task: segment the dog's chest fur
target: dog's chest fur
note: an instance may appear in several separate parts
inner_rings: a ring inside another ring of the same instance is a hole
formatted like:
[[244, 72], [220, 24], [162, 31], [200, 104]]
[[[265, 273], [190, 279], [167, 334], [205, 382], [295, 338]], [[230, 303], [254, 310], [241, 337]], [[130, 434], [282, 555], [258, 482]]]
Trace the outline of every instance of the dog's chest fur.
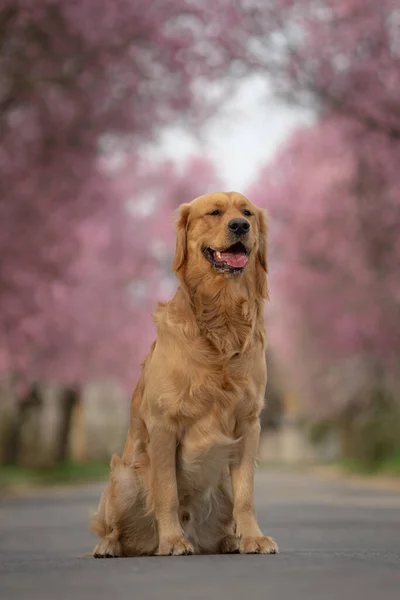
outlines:
[[165, 423], [176, 430], [179, 442], [178, 451], [178, 462], [182, 487], [207, 488], [216, 484], [222, 473], [236, 453], [243, 424], [257, 417], [262, 407], [266, 378], [263, 321], [255, 306], [247, 301], [240, 301], [228, 310], [221, 310], [221, 306], [203, 303], [195, 321], [168, 310], [168, 306], [161, 306], [156, 317], [158, 334], [153, 353], [146, 367], [146, 394], [151, 395], [151, 403], [154, 408], [154, 395], [157, 395], [157, 407]]
[[[254, 306], [249, 306], [249, 301], [238, 302], [228, 311], [214, 305], [202, 305], [202, 310], [195, 321], [169, 317], [166, 307], [162, 307], [162, 314], [158, 318], [158, 337], [148, 370], [158, 374], [157, 380], [158, 390], [150, 391], [157, 394], [160, 409], [164, 412], [164, 417], [174, 422], [178, 429], [185, 429], [194, 422], [199, 420], [213, 412], [219, 420], [226, 413], [234, 415], [238, 409], [243, 411], [243, 402], [251, 411], [251, 404], [260, 394], [265, 383], [264, 332], [263, 323]], [[147, 378], [148, 386], [152, 387], [150, 372]]]

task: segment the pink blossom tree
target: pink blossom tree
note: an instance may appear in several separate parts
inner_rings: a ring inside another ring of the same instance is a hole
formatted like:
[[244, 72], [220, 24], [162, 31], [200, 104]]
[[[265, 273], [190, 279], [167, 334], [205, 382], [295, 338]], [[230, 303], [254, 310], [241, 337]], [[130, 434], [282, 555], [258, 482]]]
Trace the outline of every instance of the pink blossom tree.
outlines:
[[237, 62], [246, 55], [246, 32], [241, 30], [241, 11], [226, 0], [187, 3], [183, 0], [156, 0], [145, 6], [137, 0], [119, 0], [99, 6], [95, 0], [82, 0], [72, 3], [67, 0], [2, 0], [0, 18], [2, 41], [0, 60], [2, 79], [0, 106], [5, 142], [2, 154], [2, 163], [7, 162], [9, 174], [22, 163], [29, 164], [51, 159], [57, 149], [74, 163], [74, 154], [78, 149], [97, 151], [99, 140], [106, 146], [148, 139], [158, 126], [187, 115], [198, 116], [199, 109], [210, 103], [195, 81], [200, 81], [203, 87], [232, 70], [237, 74]]
[[[217, 178], [212, 165], [204, 158], [194, 157], [179, 169], [171, 163], [147, 165], [128, 155], [121, 169], [109, 175], [101, 164], [92, 178], [86, 181], [83, 202], [76, 205], [67, 202], [58, 215], [60, 225], [74, 232], [74, 242], [66, 241], [65, 247], [72, 252], [75, 242], [77, 253], [61, 263], [58, 271], [43, 270], [46, 254], [35, 253], [29, 236], [14, 238], [15, 226], [8, 229], [9, 236], [4, 238], [5, 248], [15, 261], [9, 265], [9, 277], [15, 277], [2, 296], [4, 310], [1, 314], [0, 375], [17, 375], [20, 386], [20, 398], [17, 407], [16, 421], [6, 448], [6, 461], [15, 462], [18, 452], [18, 431], [26, 410], [39, 399], [36, 382], [53, 381], [66, 388], [58, 454], [60, 460], [66, 458], [68, 431], [72, 407], [79, 397], [79, 389], [88, 381], [110, 379], [119, 383], [130, 394], [154, 334], [151, 315], [157, 302], [173, 292], [175, 285], [171, 270], [175, 239], [173, 211], [178, 205], [203, 191], [205, 183]], [[35, 239], [45, 239], [49, 230], [49, 218], [35, 221]], [[97, 208], [93, 214], [75, 210], [85, 205], [85, 198], [96, 195]], [[25, 221], [21, 224], [16, 220], [14, 224], [29, 227]], [[32, 252], [28, 262], [24, 252]], [[9, 211], [10, 224], [15, 213]]]
[[[172, 291], [174, 286], [171, 269], [175, 238], [174, 225], [174, 211], [180, 203], [190, 200], [218, 179], [213, 167], [207, 159], [195, 156], [179, 169], [171, 163], [147, 165], [127, 156], [120, 170], [108, 176], [100, 167], [91, 180], [87, 180], [83, 198], [96, 195], [97, 207], [95, 214], [68, 212], [72, 207], [68, 202], [58, 216], [60, 225], [73, 229], [78, 251], [74, 258], [69, 257], [67, 270], [61, 260], [59, 272], [42, 272], [45, 257], [29, 244], [31, 238], [14, 237], [15, 227], [8, 227], [9, 236], [2, 239], [5, 252], [14, 243], [14, 263], [7, 263], [8, 274], [16, 280], [14, 286], [6, 288], [2, 296], [4, 303], [0, 323], [2, 334], [0, 370], [24, 374], [28, 382], [36, 379], [55, 380], [66, 384], [81, 383], [89, 379], [104, 376], [114, 377], [129, 389], [133, 386], [135, 378], [152, 336], [151, 315], [156, 301]], [[48, 219], [35, 223], [36, 242], [47, 234]], [[26, 257], [21, 251], [30, 252], [29, 267], [25, 271]], [[135, 294], [139, 286], [142, 292]]]
[[274, 0], [266, 2], [256, 0], [252, 5], [254, 62], [257, 68], [271, 77], [278, 93], [288, 101], [315, 108], [319, 113], [334, 112], [358, 121], [367, 129], [382, 132], [393, 139], [400, 139], [399, 104], [398, 90], [400, 85], [400, 23], [398, 3], [394, 0], [325, 0], [317, 3], [312, 0]]
[[[239, 76], [245, 71], [237, 67], [247, 59], [247, 34], [243, 27], [245, 16], [239, 7], [226, 0], [209, 1], [155, 0], [148, 4], [134, 0], [117, 0], [105, 4], [92, 0], [0, 0], [0, 176], [2, 191], [0, 202], [0, 372], [15, 373], [28, 384], [37, 379], [56, 379], [67, 386], [105, 373], [131, 385], [130, 361], [135, 363], [148, 335], [142, 325], [143, 308], [131, 304], [128, 281], [147, 278], [158, 262], [150, 255], [144, 228], [139, 231], [126, 215], [123, 196], [117, 192], [118, 185], [103, 174], [99, 161], [123, 150], [138, 156], [140, 145], [154, 139], [162, 126], [178, 121], [196, 126], [216, 108], [209, 86], [230, 75]], [[148, 289], [142, 301], [147, 302], [153, 293]]]
[[[263, 170], [252, 191], [255, 201], [267, 204], [271, 215], [271, 291], [274, 310], [270, 320], [271, 342], [287, 375], [300, 392], [314, 418], [336, 418], [349, 412], [368, 421], [367, 412], [373, 406], [375, 422], [384, 416], [388, 403], [399, 405], [395, 400], [399, 383], [400, 347], [397, 332], [400, 325], [398, 264], [400, 249], [398, 230], [400, 221], [399, 176], [397, 166], [400, 156], [400, 149], [381, 132], [366, 131], [358, 124], [350, 120], [331, 116], [312, 128], [298, 131], [277, 156], [274, 162]], [[380, 403], [377, 410], [376, 398], [379, 391]]]
[[[400, 22], [398, 4], [391, 0], [326, 0], [316, 3], [311, 0], [275, 0], [267, 3], [254, 1], [252, 18], [256, 21], [252, 46], [256, 66], [271, 79], [278, 94], [288, 102], [313, 107], [318, 120], [313, 128], [297, 132], [272, 163], [263, 170], [253, 190], [260, 202], [265, 201], [271, 212], [271, 231], [272, 307], [270, 323], [272, 337], [286, 372], [312, 408], [311, 414], [328, 417], [349, 414], [367, 430], [365, 423], [382, 424], [387, 413], [390, 433], [380, 431], [372, 455], [389, 440], [393, 441], [393, 423], [399, 424], [397, 394], [398, 385], [399, 347], [395, 332], [399, 324], [399, 289], [395, 274], [399, 249], [396, 231], [400, 222], [397, 166], [400, 153], [400, 103], [397, 91], [400, 81]], [[369, 430], [363, 441], [364, 448], [373, 436]]]
[[[212, 82], [237, 70], [238, 62], [246, 56], [246, 34], [241, 29], [242, 13], [227, 0], [214, 2], [156, 1], [145, 6], [136, 0], [119, 0], [100, 7], [94, 0], [81, 0], [72, 3], [66, 0], [2, 0], [0, 8], [0, 116], [1, 120], [0, 173], [2, 192], [0, 203], [0, 332], [4, 332], [0, 352], [0, 365], [5, 369], [27, 372], [27, 363], [34, 359], [27, 339], [36, 344], [42, 337], [44, 347], [51, 337], [43, 323], [43, 315], [56, 315], [59, 299], [81, 268], [81, 256], [86, 256], [87, 237], [80, 233], [88, 226], [93, 244], [94, 226], [87, 224], [125, 212], [123, 207], [109, 204], [122, 198], [112, 190], [99, 169], [99, 158], [128, 150], [136, 155], [140, 144], [154, 138], [162, 125], [184, 119], [190, 123], [201, 121], [213, 106], [207, 91]], [[144, 247], [138, 241], [135, 256]]]

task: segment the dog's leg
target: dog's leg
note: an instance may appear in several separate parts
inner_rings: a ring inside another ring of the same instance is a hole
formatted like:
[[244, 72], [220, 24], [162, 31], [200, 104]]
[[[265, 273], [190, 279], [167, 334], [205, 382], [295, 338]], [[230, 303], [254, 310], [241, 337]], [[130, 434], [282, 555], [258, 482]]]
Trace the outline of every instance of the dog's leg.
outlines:
[[122, 549], [119, 538], [119, 529], [115, 519], [115, 513], [113, 505], [114, 483], [110, 482], [105, 489], [102, 494], [97, 512], [92, 516], [91, 523], [91, 530], [103, 539], [94, 547], [93, 556], [96, 558], [103, 558], [118, 557], [122, 556]]
[[175, 433], [164, 426], [155, 425], [151, 431], [149, 448], [151, 476], [151, 489], [159, 536], [159, 544], [157, 554], [162, 555], [173, 555], [192, 554], [194, 549], [191, 543], [184, 537], [178, 513], [179, 506], [176, 473], [176, 457], [177, 441]]
[[147, 496], [145, 483], [139, 479], [138, 472], [144, 476], [147, 466], [146, 456], [138, 457], [134, 464], [126, 464], [124, 460], [114, 455], [112, 462], [111, 480], [102, 495], [98, 511], [92, 518], [91, 530], [102, 538], [93, 551], [93, 556], [97, 558], [125, 556], [153, 555], [158, 547], [158, 535], [153, 513], [147, 513], [146, 500]]
[[240, 539], [240, 553], [263, 553], [268, 554], [277, 553], [278, 549], [277, 545], [273, 539], [263, 535], [258, 525], [255, 514], [254, 501], [254, 469], [258, 448], [260, 432], [260, 426], [258, 419], [247, 425], [242, 437], [240, 450], [238, 459], [231, 464], [231, 473], [234, 503], [233, 516], [236, 523], [236, 532]]

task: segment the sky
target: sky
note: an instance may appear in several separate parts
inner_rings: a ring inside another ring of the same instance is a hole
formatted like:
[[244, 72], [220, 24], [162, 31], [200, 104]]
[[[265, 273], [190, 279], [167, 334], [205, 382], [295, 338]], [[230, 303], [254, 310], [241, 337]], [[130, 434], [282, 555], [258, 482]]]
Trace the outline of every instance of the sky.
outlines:
[[236, 93], [217, 117], [210, 122], [203, 133], [201, 141], [196, 139], [186, 131], [178, 127], [165, 130], [156, 146], [152, 147], [149, 152], [150, 157], [159, 158], [170, 158], [177, 162], [185, 159], [188, 155], [199, 152], [211, 158], [218, 169], [227, 189], [245, 193], [256, 177], [260, 167], [272, 159], [278, 148], [295, 128], [308, 124], [312, 121], [311, 113], [293, 107], [289, 107], [273, 97], [271, 89], [264, 78], [253, 77], [240, 85]]

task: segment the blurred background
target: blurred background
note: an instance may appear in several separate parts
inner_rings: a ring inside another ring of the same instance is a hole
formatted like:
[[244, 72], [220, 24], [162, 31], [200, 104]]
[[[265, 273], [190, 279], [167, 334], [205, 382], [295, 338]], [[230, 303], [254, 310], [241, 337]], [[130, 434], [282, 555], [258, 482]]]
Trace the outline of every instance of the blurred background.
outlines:
[[262, 462], [297, 464], [336, 462], [358, 470], [400, 473], [400, 168], [400, 6], [391, 0], [156, 0], [146, 3], [135, 0], [1, 0], [0, 25], [0, 479], [4, 486], [17, 482], [97, 477], [106, 473], [110, 453], [123, 449], [130, 398], [143, 359], [155, 334], [151, 316], [157, 301], [169, 299], [177, 286], [171, 268], [174, 246], [174, 209], [201, 194], [219, 189], [240, 191], [269, 213], [270, 300], [267, 310], [269, 376], [260, 452]]

